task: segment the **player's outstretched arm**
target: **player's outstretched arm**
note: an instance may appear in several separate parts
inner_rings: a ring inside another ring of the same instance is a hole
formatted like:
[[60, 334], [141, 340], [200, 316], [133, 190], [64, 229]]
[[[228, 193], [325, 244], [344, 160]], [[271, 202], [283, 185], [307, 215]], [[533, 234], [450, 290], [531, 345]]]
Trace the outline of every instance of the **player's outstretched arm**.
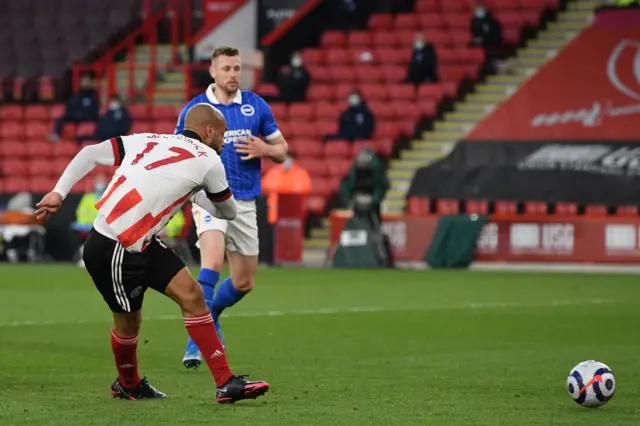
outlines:
[[216, 199], [211, 194], [207, 194], [203, 189], [193, 195], [190, 199], [192, 202], [202, 208], [210, 214], [218, 219], [231, 220], [235, 219], [237, 212], [237, 207], [235, 199], [229, 191], [230, 197], [222, 201], [213, 201]]
[[94, 169], [96, 165], [100, 164], [105, 165], [112, 165], [115, 161], [115, 155], [112, 141], [106, 141], [98, 144], [87, 146], [80, 151], [73, 159], [66, 168], [52, 192], [46, 194], [40, 202], [36, 204], [37, 209], [34, 213], [40, 220], [48, 215], [57, 213], [62, 203], [74, 185]]

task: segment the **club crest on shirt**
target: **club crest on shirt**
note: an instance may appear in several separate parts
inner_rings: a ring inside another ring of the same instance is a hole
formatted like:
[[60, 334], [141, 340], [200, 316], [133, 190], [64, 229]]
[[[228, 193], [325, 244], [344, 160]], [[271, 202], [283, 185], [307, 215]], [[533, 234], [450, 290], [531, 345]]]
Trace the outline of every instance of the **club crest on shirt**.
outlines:
[[245, 104], [241, 106], [240, 110], [243, 115], [249, 117], [254, 115], [255, 114], [255, 110], [253, 106], [251, 105]]
[[224, 142], [225, 144], [232, 143], [236, 142], [238, 138], [243, 137], [247, 137], [252, 134], [250, 129], [239, 129], [237, 130], [227, 130], [224, 134]]

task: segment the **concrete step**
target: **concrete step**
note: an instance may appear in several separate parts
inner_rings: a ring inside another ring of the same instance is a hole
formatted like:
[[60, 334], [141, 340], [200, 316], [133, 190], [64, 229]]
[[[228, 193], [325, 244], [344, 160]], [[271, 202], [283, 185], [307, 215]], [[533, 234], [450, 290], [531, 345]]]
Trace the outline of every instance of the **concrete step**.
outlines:
[[470, 103], [491, 104], [496, 104], [502, 101], [506, 98], [506, 93], [472, 93], [467, 96], [466, 101]]
[[[541, 39], [543, 40], [533, 40], [528, 43], [528, 47], [533, 48], [552, 50], [558, 50], [563, 48], [566, 44], [566, 40], [560, 39], [555, 39], [547, 40]], [[560, 33], [565, 34], [565, 31]]]
[[575, 11], [579, 10], [584, 11], [589, 11], [593, 12], [597, 7], [605, 3], [604, 1], [600, 0], [581, 0], [579, 1], [575, 1], [571, 2], [567, 5], [567, 9], [571, 11]]
[[405, 150], [400, 153], [401, 160], [391, 160], [399, 162], [405, 161], [413, 163], [419, 161], [423, 163], [428, 162], [432, 162], [436, 160], [440, 159], [446, 156], [446, 154], [442, 152], [427, 151], [421, 150]]
[[466, 132], [452, 131], [431, 131], [427, 132], [423, 132], [422, 137], [425, 141], [445, 141], [456, 142], [462, 139], [466, 136]]
[[475, 123], [471, 122], [459, 122], [443, 121], [439, 121], [435, 123], [434, 128], [437, 131], [450, 131], [463, 133], [465, 135], [473, 129]]
[[548, 58], [546, 57], [518, 57], [516, 61], [516, 66], [523, 67], [533, 67], [538, 68], [548, 60]]
[[304, 241], [304, 248], [307, 249], [328, 249], [330, 245], [329, 239], [325, 239], [308, 239]]
[[495, 104], [491, 103], [492, 104], [474, 103], [468, 103], [462, 102], [455, 105], [455, 111], [463, 113], [478, 113], [487, 114], [495, 108]]
[[494, 76], [489, 76], [487, 79], [487, 84], [511, 85], [518, 85], [522, 83], [525, 79], [521, 76], [517, 75], [498, 75]]
[[412, 178], [415, 173], [415, 168], [414, 170], [406, 169], [389, 169], [387, 174], [388, 174], [389, 179], [396, 179], [396, 178], [405, 180], [410, 179]]
[[[401, 160], [391, 160], [390, 165], [394, 170], [409, 170], [414, 171], [419, 168], [428, 164], [427, 159], [403, 159]], [[411, 150], [407, 152], [412, 152]]]
[[586, 10], [568, 10], [568, 11], [560, 13], [558, 17], [558, 21], [563, 22], [572, 22], [576, 21], [583, 22], [588, 22], [592, 15], [592, 11]]
[[313, 228], [311, 231], [311, 239], [329, 239], [329, 235], [330, 233], [328, 228]]
[[475, 124], [479, 122], [485, 116], [485, 112], [464, 112], [456, 111], [449, 113], [445, 114], [444, 118], [449, 122], [454, 122], [471, 123]]
[[535, 48], [529, 47], [531, 48], [525, 48], [518, 52], [517, 57], [520, 58], [534, 58], [547, 59], [554, 56], [557, 52], [557, 49], [549, 49]]
[[412, 148], [416, 150], [435, 151], [444, 153], [448, 153], [455, 144], [454, 142], [446, 141], [418, 141], [412, 141]]
[[548, 31], [561, 31], [565, 32], [572, 31], [579, 31], [583, 29], [590, 23], [591, 19], [582, 21], [562, 21], [554, 22], [550, 23], [548, 27]]

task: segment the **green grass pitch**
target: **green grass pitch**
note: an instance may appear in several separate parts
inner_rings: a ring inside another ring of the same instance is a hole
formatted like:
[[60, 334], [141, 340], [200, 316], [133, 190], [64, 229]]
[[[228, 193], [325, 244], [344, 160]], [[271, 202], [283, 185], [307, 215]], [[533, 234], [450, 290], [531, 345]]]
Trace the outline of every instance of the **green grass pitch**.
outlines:
[[[141, 373], [171, 398], [165, 401], [133, 402], [112, 399], [108, 387], [116, 375], [109, 343], [110, 314], [83, 269], [71, 266], [4, 266], [0, 267], [0, 425], [333, 425], [547, 425], [640, 425], [640, 277], [618, 275], [461, 272], [264, 269], [259, 271], [256, 290], [222, 319], [230, 362], [234, 372], [269, 381], [272, 387], [267, 396], [226, 407], [214, 404], [215, 385], [206, 368], [187, 372], [181, 365], [186, 336], [177, 307], [152, 291], [147, 292], [139, 349]], [[607, 407], [586, 410], [572, 402], [564, 387], [571, 366], [586, 359], [596, 359], [612, 366], [618, 382], [617, 393]]]

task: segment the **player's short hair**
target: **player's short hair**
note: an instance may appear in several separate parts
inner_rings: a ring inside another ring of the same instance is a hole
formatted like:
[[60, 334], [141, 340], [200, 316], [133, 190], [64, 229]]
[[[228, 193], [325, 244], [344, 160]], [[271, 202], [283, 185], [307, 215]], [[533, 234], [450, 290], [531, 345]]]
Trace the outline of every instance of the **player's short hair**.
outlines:
[[212, 51], [211, 58], [213, 60], [214, 60], [220, 56], [228, 56], [232, 57], [241, 55], [240, 54], [240, 52], [237, 48], [229, 46], [221, 46]]

